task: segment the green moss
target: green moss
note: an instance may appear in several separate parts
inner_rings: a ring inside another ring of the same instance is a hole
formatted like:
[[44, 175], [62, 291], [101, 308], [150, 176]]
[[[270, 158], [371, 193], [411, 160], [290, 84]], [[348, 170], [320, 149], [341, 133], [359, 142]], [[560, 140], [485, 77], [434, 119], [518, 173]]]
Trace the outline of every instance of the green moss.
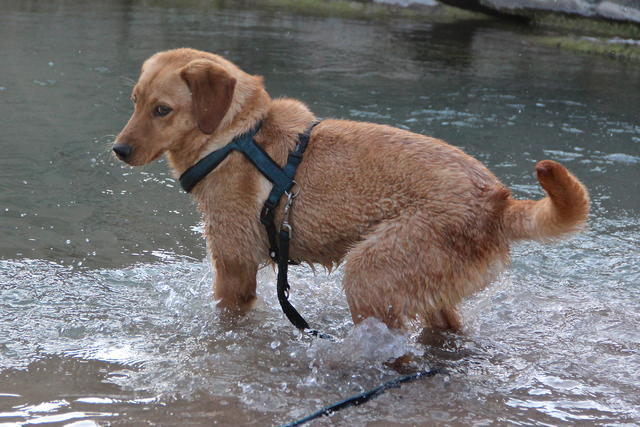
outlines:
[[615, 43], [610, 41], [615, 38], [626, 39], [640, 39], [640, 26], [635, 24], [563, 15], [546, 13], [536, 13], [533, 21], [534, 25], [551, 30], [555, 35], [535, 38], [540, 42], [547, 45], [583, 53], [604, 55], [618, 59], [640, 61], [640, 46], [635, 44]]
[[258, 5], [264, 5], [272, 7], [283, 8], [289, 11], [304, 15], [335, 16], [346, 18], [357, 18], [378, 19], [396, 17], [414, 19], [419, 19], [427, 17], [453, 20], [486, 19], [483, 15], [448, 6], [439, 6], [433, 7], [421, 6], [403, 7], [386, 4], [375, 3], [371, 1], [325, 0], [263, 0], [254, 3]]
[[372, 0], [362, 0], [358, 1], [348, 0], [181, 0], [177, 1], [165, 0], [142, 0], [143, 4], [160, 7], [190, 7], [205, 10], [241, 9], [266, 10], [280, 10], [299, 15], [329, 17], [337, 17], [351, 19], [385, 19], [394, 18], [417, 19], [425, 19], [441, 21], [469, 20], [488, 19], [483, 15], [448, 6], [436, 6], [432, 7], [416, 5], [409, 7], [403, 7], [387, 4], [376, 3]]
[[535, 25], [573, 33], [594, 36], [632, 38], [640, 38], [640, 25], [629, 23], [618, 22], [599, 19], [594, 19], [570, 16], [559, 14], [539, 13], [534, 16], [533, 21]]
[[400, 10], [393, 10], [389, 6], [375, 3], [368, 3], [340, 0], [329, 1], [325, 0], [263, 0], [258, 4], [280, 8], [285, 8], [289, 11], [300, 14], [326, 16], [337, 16], [347, 18], [380, 18], [392, 15], [407, 17], [414, 17], [419, 14], [425, 15], [427, 13], [412, 9], [398, 8]]
[[609, 43], [606, 39], [596, 38], [581, 38], [569, 36], [562, 37], [557, 36], [553, 37], [541, 37], [537, 39], [542, 43], [551, 46], [585, 53], [605, 55], [615, 58], [636, 61], [640, 61], [640, 47], [636, 45], [632, 45], [617, 43]]
[[485, 20], [496, 19], [485, 14], [462, 9], [442, 4], [439, 8], [438, 15], [445, 18], [456, 20]]

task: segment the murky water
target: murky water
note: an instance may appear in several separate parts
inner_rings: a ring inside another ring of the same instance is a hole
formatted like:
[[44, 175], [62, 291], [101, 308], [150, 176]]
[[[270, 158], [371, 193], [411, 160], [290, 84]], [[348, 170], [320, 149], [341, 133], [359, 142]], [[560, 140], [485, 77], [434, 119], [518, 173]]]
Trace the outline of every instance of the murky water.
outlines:
[[[392, 18], [368, 20], [306, 14], [275, 7], [189, 1], [181, 8], [162, 2], [5, 2], [0, 3], [0, 114], [2, 118], [0, 172], [0, 424], [144, 425], [272, 425], [290, 421], [397, 375], [381, 362], [397, 354], [414, 353], [417, 367], [442, 366], [451, 373], [402, 386], [360, 407], [348, 409], [317, 425], [638, 424], [640, 417], [640, 71], [639, 65], [566, 52], [536, 44], [532, 30], [493, 22], [451, 22]], [[183, 46], [210, 50], [227, 56], [250, 72], [264, 75], [271, 95], [301, 97], [318, 114], [386, 123], [446, 139], [484, 161], [520, 197], [538, 197], [542, 194], [532, 174], [535, 161], [547, 157], [562, 161], [586, 183], [594, 199], [589, 231], [568, 241], [546, 246], [530, 243], [514, 247], [512, 268], [486, 291], [464, 303], [465, 332], [425, 347], [413, 335], [397, 336], [373, 321], [353, 331], [340, 285], [341, 270], [329, 275], [293, 267], [293, 302], [314, 325], [341, 338], [340, 343], [316, 342], [298, 335], [281, 314], [276, 301], [273, 271], [260, 272], [258, 309], [242, 319], [222, 318], [210, 302], [211, 272], [193, 204], [170, 177], [164, 161], [135, 170], [113, 160], [108, 145], [130, 114], [129, 92], [142, 60], [157, 50]]]

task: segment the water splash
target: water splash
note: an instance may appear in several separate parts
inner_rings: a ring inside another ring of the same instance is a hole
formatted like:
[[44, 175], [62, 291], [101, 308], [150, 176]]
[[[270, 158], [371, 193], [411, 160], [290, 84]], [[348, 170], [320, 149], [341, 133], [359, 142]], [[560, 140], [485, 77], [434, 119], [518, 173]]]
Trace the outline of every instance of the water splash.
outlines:
[[404, 355], [420, 355], [419, 350], [410, 341], [410, 336], [389, 330], [385, 324], [374, 318], [368, 318], [355, 327], [344, 339], [337, 343], [327, 340], [314, 340], [306, 355], [312, 360], [312, 366], [322, 369], [358, 367], [365, 366], [381, 366], [385, 362], [391, 361]]

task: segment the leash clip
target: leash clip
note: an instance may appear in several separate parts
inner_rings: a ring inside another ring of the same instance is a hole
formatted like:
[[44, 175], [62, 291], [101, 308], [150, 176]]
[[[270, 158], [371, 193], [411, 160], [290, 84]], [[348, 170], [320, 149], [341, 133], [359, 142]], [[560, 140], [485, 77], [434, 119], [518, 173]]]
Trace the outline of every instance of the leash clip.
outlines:
[[[297, 196], [299, 191], [297, 192], [290, 191], [285, 191], [285, 196], [286, 194], [287, 200], [285, 206], [284, 205], [283, 219], [281, 228], [291, 234], [292, 228], [289, 222], [289, 217], [290, 211], [293, 201]], [[297, 182], [293, 181], [293, 186], [295, 186]]]

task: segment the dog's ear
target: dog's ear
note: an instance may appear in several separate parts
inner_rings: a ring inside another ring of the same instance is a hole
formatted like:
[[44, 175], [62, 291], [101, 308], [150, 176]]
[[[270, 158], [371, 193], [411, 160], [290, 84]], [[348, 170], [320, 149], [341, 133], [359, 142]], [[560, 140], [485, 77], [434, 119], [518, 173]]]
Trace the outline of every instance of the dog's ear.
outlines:
[[191, 91], [193, 107], [199, 129], [206, 134], [212, 134], [217, 128], [227, 112], [230, 108], [236, 83], [236, 79], [220, 66], [209, 60], [201, 59], [192, 61], [182, 68], [180, 75], [187, 84]]

